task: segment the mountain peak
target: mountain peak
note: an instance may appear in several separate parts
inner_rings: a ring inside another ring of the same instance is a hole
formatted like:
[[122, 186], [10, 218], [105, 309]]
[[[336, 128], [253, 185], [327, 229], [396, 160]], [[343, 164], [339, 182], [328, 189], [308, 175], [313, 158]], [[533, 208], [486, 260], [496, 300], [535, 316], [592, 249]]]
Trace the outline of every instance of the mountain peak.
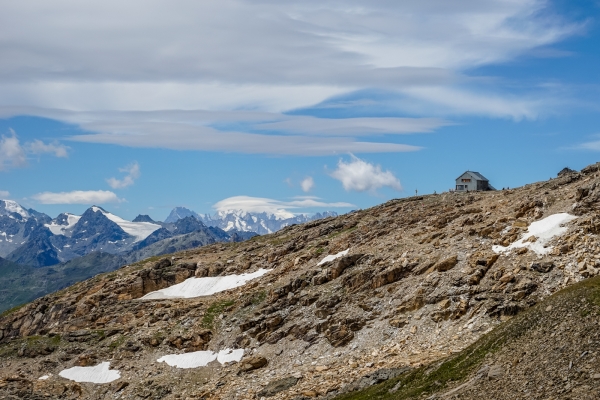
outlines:
[[194, 217], [200, 220], [201, 220], [201, 217], [195, 212], [187, 208], [183, 207], [175, 207], [171, 212], [164, 222], [167, 223], [174, 223], [178, 220], [190, 216]]
[[157, 222], [153, 220], [149, 215], [145, 215], [139, 214], [136, 218], [131, 221], [134, 222], [145, 222], [154, 223]]
[[11, 216], [12, 213], [18, 214], [23, 218], [28, 218], [31, 216], [30, 213], [25, 210], [21, 205], [16, 202], [12, 200], [0, 200], [0, 215], [4, 215]]

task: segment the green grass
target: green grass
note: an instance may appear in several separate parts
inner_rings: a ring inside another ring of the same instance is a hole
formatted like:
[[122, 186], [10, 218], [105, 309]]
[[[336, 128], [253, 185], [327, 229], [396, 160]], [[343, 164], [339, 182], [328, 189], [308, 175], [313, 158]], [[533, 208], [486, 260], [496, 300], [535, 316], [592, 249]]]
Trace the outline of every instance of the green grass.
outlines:
[[207, 309], [202, 319], [202, 326], [208, 329], [212, 329], [214, 324], [215, 317], [222, 313], [226, 309], [231, 306], [235, 304], [235, 302], [231, 300], [226, 300], [214, 303]]
[[0, 318], [7, 316], [15, 312], [20, 309], [26, 305], [26, 302], [25, 304], [21, 304], [13, 307], [0, 313]]
[[253, 295], [251, 302], [253, 305], [257, 305], [261, 303], [265, 300], [267, 296], [267, 292], [264, 290], [263, 290]]
[[[338, 396], [335, 400], [392, 399], [396, 400], [417, 398], [423, 395], [429, 395], [447, 387], [452, 383], [462, 382], [480, 367], [485, 358], [501, 349], [503, 345], [522, 336], [530, 330], [544, 323], [543, 318], [547, 305], [558, 306], [568, 302], [573, 307], [586, 307], [581, 301], [582, 296], [596, 305], [600, 306], [600, 276], [577, 283], [556, 293], [537, 305], [525, 311], [500, 325], [463, 351], [435, 364], [422, 367], [408, 372], [397, 378], [385, 382], [362, 391], [354, 392]], [[583, 310], [578, 314], [583, 318], [589, 314], [590, 310]], [[393, 393], [388, 392], [395, 387], [399, 389]]]

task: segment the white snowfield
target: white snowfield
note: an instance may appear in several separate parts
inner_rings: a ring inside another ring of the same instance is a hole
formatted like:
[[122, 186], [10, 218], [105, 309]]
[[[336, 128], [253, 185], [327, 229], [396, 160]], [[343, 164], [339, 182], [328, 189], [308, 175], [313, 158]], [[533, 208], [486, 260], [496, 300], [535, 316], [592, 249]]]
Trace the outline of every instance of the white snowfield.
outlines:
[[185, 369], [201, 367], [208, 365], [212, 361], [216, 360], [222, 364], [229, 362], [239, 362], [242, 358], [244, 354], [244, 349], [238, 349], [234, 350], [228, 349], [224, 349], [217, 353], [210, 351], [200, 351], [182, 354], [176, 354], [166, 355], [156, 360], [159, 362], [166, 362], [169, 366], [173, 366], [181, 369]]
[[344, 256], [348, 254], [349, 250], [348, 248], [347, 250], [340, 252], [334, 255], [329, 255], [322, 259], [317, 265], [321, 265], [328, 262]]
[[111, 213], [103, 211], [103, 210], [97, 207], [92, 207], [93, 212], [100, 212], [104, 214], [108, 219], [114, 222], [118, 225], [127, 233], [135, 237], [135, 243], [145, 239], [152, 233], [162, 227], [159, 225], [147, 222], [135, 222], [127, 221]]
[[59, 225], [53, 222], [50, 224], [45, 224], [44, 226], [48, 227], [53, 234], [56, 235], [64, 235], [66, 231], [70, 229], [80, 220], [81, 216], [71, 214], [67, 214], [67, 225]]
[[104, 383], [109, 383], [118, 379], [121, 377], [119, 370], [109, 370], [110, 362], [103, 362], [93, 367], [73, 367], [62, 371], [58, 374], [64, 378], [77, 382]]
[[29, 212], [28, 212], [24, 209], [16, 202], [12, 200], [2, 200], [4, 203], [4, 208], [5, 208], [7, 212], [20, 214], [21, 216], [25, 218], [29, 218], [30, 216]]
[[[561, 225], [568, 223], [578, 217], [565, 213], [559, 213], [547, 217], [541, 220], [532, 223], [528, 228], [528, 232], [520, 239], [506, 247], [498, 245], [493, 245], [492, 250], [497, 253], [503, 253], [518, 248], [527, 248], [535, 252], [539, 255], [547, 254], [552, 251], [552, 247], [546, 245], [555, 237], [563, 234], [569, 229]], [[525, 241], [534, 235], [538, 239], [534, 242]]]
[[182, 282], [173, 286], [146, 294], [140, 299], [160, 299], [183, 298], [191, 298], [210, 295], [227, 290], [242, 286], [249, 281], [262, 276], [272, 270], [260, 269], [257, 272], [238, 275], [219, 276], [215, 277], [189, 278]]

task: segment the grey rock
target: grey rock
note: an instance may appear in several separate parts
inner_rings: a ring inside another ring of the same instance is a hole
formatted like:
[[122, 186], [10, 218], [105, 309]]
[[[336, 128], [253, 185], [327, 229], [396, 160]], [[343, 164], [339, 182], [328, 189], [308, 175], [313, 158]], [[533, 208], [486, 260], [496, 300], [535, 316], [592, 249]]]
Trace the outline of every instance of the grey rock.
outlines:
[[268, 385], [259, 392], [257, 394], [258, 397], [271, 397], [275, 395], [280, 392], [287, 390], [297, 384], [299, 380], [298, 378], [292, 376], [289, 377], [270, 382]]

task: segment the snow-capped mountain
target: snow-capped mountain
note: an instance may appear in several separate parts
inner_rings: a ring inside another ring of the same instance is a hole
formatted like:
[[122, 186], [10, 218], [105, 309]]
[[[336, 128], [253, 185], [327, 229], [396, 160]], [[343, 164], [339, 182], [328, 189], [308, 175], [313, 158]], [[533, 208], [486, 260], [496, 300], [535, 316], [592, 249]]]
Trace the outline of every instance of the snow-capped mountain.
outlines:
[[184, 207], [175, 207], [171, 212], [169, 216], [165, 219], [164, 223], [173, 223], [180, 219], [191, 216], [197, 218], [198, 220], [202, 220], [201, 219], [200, 215], [195, 212]]
[[255, 232], [259, 234], [267, 234], [275, 232], [285, 227], [290, 225], [303, 223], [314, 220], [338, 215], [336, 212], [329, 211], [312, 215], [303, 214], [295, 215], [286, 211], [271, 213], [264, 212], [260, 213], [254, 213], [241, 210], [236, 210], [220, 211], [211, 216], [208, 214], [199, 214], [193, 211], [183, 207], [176, 207], [164, 222], [170, 222], [177, 219], [180, 216], [193, 216], [208, 226], [217, 227], [227, 232], [234, 230], [245, 232]]
[[[233, 232], [227, 233], [218, 228], [208, 227], [202, 223], [200, 219], [193, 217], [175, 219], [175, 223], [157, 223], [148, 216], [139, 216], [133, 221], [128, 221], [97, 206], [90, 207], [81, 216], [63, 212], [54, 219], [45, 214], [32, 210], [26, 210], [14, 201], [0, 200], [0, 256], [16, 263], [39, 267], [62, 263], [95, 252], [124, 255], [134, 251], [138, 253], [146, 247], [152, 245], [157, 249], [167, 249], [177, 251], [181, 247], [226, 241], [238, 241], [248, 237]], [[155, 243], [195, 232], [202, 232], [195, 240], [180, 241], [178, 245], [160, 246]], [[152, 256], [149, 249], [144, 252], [145, 256]]]
[[33, 237], [37, 237], [39, 233], [45, 230], [43, 224], [51, 221], [51, 218], [45, 214], [37, 212], [33, 210], [27, 210], [14, 201], [8, 200], [0, 200], [0, 257], [4, 257], [17, 249]]
[[[0, 216], [7, 216], [13, 218], [19, 218], [18, 215], [22, 218], [27, 218], [31, 217], [30, 213], [27, 211], [16, 202], [11, 200], [0, 200]], [[18, 216], [14, 215], [17, 214]]]

